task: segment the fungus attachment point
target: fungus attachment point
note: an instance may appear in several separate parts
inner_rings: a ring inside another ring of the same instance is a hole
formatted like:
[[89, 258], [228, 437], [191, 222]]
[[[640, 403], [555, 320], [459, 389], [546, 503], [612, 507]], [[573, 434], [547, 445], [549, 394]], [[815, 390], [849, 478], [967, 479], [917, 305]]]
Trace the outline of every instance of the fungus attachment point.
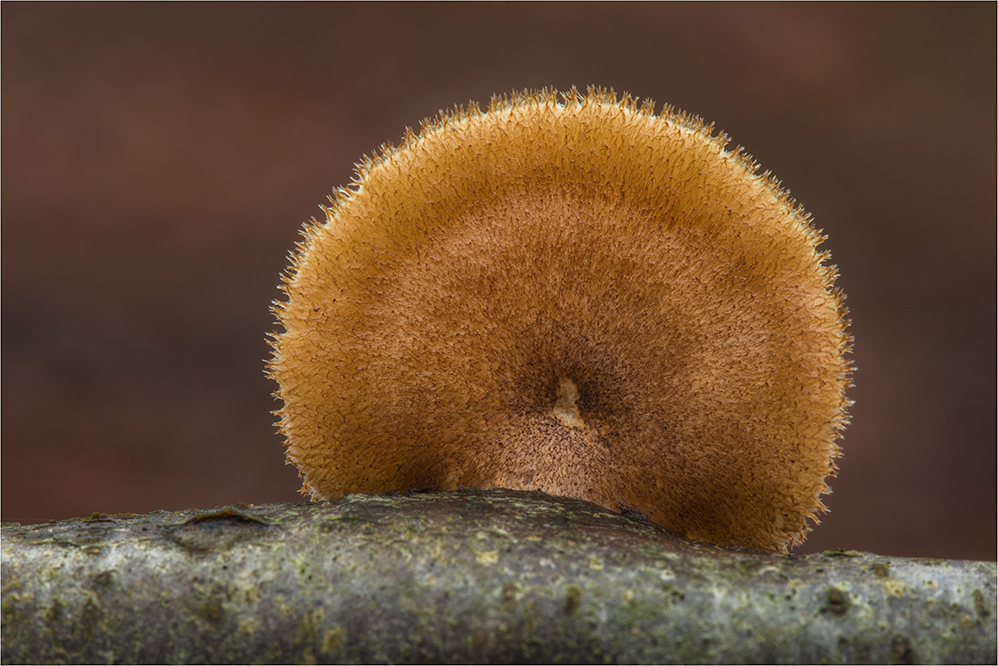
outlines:
[[598, 90], [560, 94], [544, 91], [493, 99], [486, 111], [475, 106], [446, 113], [360, 165], [352, 187], [338, 191], [323, 221], [309, 224], [283, 284], [286, 300], [274, 306], [283, 333], [275, 334], [269, 370], [284, 404], [278, 412], [290, 462], [299, 467], [305, 490], [317, 499], [334, 499], [345, 493], [399, 491], [415, 488], [504, 487], [580, 497], [615, 510], [626, 505], [685, 538], [779, 552], [802, 541], [819, 512], [838, 451], [835, 441], [846, 421], [848, 365], [845, 309], [811, 221], [757, 164], [695, 117]]
[[577, 402], [579, 395], [578, 387], [570, 379], [560, 378], [557, 393], [557, 400], [554, 407], [553, 412], [557, 419], [565, 426], [571, 428], [580, 428], [585, 424], [577, 406]]

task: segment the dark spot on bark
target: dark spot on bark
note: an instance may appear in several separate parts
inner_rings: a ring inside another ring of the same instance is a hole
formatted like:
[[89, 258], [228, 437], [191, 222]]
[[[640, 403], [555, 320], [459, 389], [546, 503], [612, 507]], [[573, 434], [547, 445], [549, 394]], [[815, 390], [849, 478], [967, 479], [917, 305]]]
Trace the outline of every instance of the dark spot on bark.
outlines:
[[915, 655], [908, 638], [904, 636], [896, 636], [891, 640], [892, 658], [892, 662], [896, 664], [913, 664], [918, 663]]
[[842, 616], [847, 612], [850, 605], [851, 605], [847, 594], [838, 588], [832, 587], [827, 591], [826, 600], [826, 608], [837, 616]]
[[114, 586], [117, 577], [114, 570], [106, 570], [93, 576], [92, 579], [95, 588], [99, 591], [108, 589]]
[[889, 565], [885, 563], [876, 563], [871, 565], [869, 569], [870, 571], [880, 578], [885, 578], [889, 577]]
[[171, 525], [164, 530], [166, 538], [180, 546], [192, 551], [208, 552], [227, 549], [238, 542], [256, 535], [269, 529], [269, 523], [232, 508], [225, 508], [220, 510], [194, 517], [179, 525]]
[[567, 615], [573, 615], [578, 608], [581, 598], [581, 590], [576, 586], [570, 586], [567, 591], [565, 605], [565, 611]]
[[975, 589], [972, 594], [974, 601], [975, 610], [979, 616], [985, 619], [991, 615], [991, 612], [985, 599], [983, 592], [979, 589]]

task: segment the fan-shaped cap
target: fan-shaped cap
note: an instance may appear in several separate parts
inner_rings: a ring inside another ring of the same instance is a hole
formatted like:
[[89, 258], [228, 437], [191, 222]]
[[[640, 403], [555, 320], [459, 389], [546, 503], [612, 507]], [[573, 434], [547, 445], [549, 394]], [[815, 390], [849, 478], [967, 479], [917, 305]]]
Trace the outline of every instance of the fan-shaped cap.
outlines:
[[835, 272], [816, 249], [823, 239], [774, 180], [695, 117], [598, 90], [564, 94], [544, 91], [494, 99], [486, 112], [473, 107], [448, 113], [359, 166], [354, 185], [338, 192], [323, 222], [309, 225], [284, 283], [287, 299], [275, 308], [285, 332], [275, 335], [270, 371], [284, 405], [279, 412], [289, 460], [298, 466], [312, 498], [334, 499], [345, 493], [487, 487], [531, 489], [583, 498], [615, 510], [634, 509], [683, 537], [780, 552], [802, 540], [819, 511], [838, 450], [834, 440], [844, 425], [849, 368], [842, 296], [833, 287]]

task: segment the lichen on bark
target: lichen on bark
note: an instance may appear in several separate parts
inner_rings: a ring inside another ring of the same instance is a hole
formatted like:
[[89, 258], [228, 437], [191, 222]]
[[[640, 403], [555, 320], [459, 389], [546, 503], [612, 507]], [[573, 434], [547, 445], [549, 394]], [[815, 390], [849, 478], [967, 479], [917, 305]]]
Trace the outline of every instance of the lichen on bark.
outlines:
[[219, 663], [248, 662], [539, 662], [562, 663], [658, 662], [996, 663], [996, 563], [893, 558], [844, 550], [800, 557], [725, 549], [684, 541], [640, 517], [617, 514], [587, 502], [530, 492], [462, 490], [453, 492], [347, 496], [333, 503], [228, 506], [214, 509], [84, 518], [36, 525], [4, 524], [2, 532], [2, 659], [4, 663], [54, 662]]

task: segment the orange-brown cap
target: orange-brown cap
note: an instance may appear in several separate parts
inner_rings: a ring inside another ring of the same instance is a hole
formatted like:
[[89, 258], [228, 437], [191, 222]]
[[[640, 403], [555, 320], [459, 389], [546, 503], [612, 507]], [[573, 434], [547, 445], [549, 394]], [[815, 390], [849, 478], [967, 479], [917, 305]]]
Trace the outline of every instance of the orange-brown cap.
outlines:
[[323, 221], [309, 225], [283, 285], [287, 298], [274, 309], [285, 332], [274, 335], [270, 375], [279, 383], [280, 421], [289, 460], [297, 465], [312, 498], [334, 499], [345, 493], [473, 487], [531, 489], [583, 498], [613, 509], [636, 509], [682, 537], [779, 552], [802, 541], [817, 513], [839, 450], [834, 441], [846, 422], [849, 338], [834, 270], [816, 248], [823, 239], [776, 181], [700, 120], [667, 107], [657, 116], [653, 104], [592, 89], [587, 94], [540, 91], [493, 99], [486, 112], [475, 106], [447, 113], [360, 165], [352, 187], [338, 191]]

